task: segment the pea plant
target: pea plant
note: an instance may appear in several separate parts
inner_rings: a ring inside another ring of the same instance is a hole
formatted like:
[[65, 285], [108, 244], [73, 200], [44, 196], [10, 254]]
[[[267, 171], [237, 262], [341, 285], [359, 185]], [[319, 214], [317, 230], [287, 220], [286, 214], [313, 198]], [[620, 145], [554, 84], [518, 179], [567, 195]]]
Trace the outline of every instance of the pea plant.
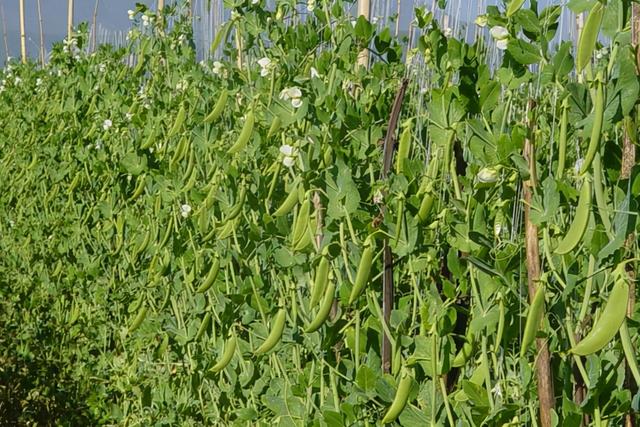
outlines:
[[[636, 420], [640, 407], [635, 274], [637, 261], [636, 217], [640, 185], [636, 163], [639, 8], [629, 0], [574, 0], [565, 5], [512, 0], [489, 8], [474, 21], [483, 36], [472, 42], [458, 38], [425, 8], [414, 9], [412, 42], [349, 12], [354, 1], [274, 2], [226, 0], [230, 18], [218, 30], [210, 48], [218, 59], [197, 62], [190, 16], [180, 2], [157, 13], [139, 3], [133, 12], [128, 46], [118, 49], [105, 45], [87, 54], [88, 28], [80, 25], [72, 38], [56, 45], [48, 65], [9, 63], [0, 73], [0, 259], [0, 418], [2, 424], [155, 425], [508, 425], [619, 425]], [[568, 11], [587, 17], [575, 43], [563, 39], [558, 23]]]

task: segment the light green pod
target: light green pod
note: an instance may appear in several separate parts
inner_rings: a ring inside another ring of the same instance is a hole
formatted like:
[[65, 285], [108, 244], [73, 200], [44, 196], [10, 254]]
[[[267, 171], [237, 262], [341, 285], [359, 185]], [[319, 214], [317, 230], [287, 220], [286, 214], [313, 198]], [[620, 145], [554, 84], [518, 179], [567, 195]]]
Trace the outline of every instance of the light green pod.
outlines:
[[576, 247], [581, 240], [587, 227], [591, 204], [592, 191], [590, 179], [588, 178], [583, 182], [576, 210], [576, 215], [565, 236], [559, 243], [555, 250], [556, 253], [562, 255], [568, 253]]
[[390, 423], [396, 420], [402, 412], [406, 406], [411, 388], [412, 378], [407, 370], [403, 370], [402, 376], [399, 382], [396, 394], [392, 403], [387, 412], [382, 420], [382, 424]]
[[284, 330], [286, 319], [286, 309], [280, 309], [273, 319], [271, 327], [271, 331], [266, 339], [259, 348], [254, 351], [254, 355], [260, 355], [266, 353], [275, 347], [280, 340], [282, 336]]
[[520, 357], [523, 358], [526, 356], [526, 352], [528, 348], [534, 340], [544, 313], [544, 306], [545, 286], [541, 282], [537, 289], [530, 307], [525, 326], [521, 346]]

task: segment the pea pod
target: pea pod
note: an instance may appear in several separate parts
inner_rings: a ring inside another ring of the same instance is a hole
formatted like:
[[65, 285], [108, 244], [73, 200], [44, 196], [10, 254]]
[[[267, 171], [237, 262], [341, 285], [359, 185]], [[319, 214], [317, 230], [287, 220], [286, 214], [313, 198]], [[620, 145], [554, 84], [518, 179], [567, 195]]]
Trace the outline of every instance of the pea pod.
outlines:
[[247, 115], [242, 129], [235, 143], [229, 148], [228, 153], [230, 155], [236, 154], [245, 148], [249, 141], [252, 134], [255, 120], [254, 111], [249, 111]]
[[130, 333], [137, 329], [142, 323], [144, 320], [146, 316], [147, 312], [147, 306], [143, 306], [138, 312], [136, 316], [130, 325], [128, 329], [128, 333]]
[[474, 334], [470, 333], [465, 337], [465, 341], [460, 351], [456, 355], [453, 360], [451, 366], [458, 368], [464, 366], [469, 359], [473, 351], [473, 346]]
[[144, 150], [144, 149], [148, 149], [152, 147], [156, 141], [156, 139], [158, 132], [158, 127], [154, 126], [151, 131], [149, 135], [143, 144], [142, 144], [140, 148]]
[[584, 26], [578, 40], [576, 64], [577, 71], [580, 72], [585, 68], [590, 61], [593, 52], [596, 46], [597, 39], [604, 14], [604, 6], [600, 1], [596, 1], [589, 13]]
[[558, 163], [556, 175], [557, 179], [562, 178], [564, 172], [566, 157], [567, 140], [568, 128], [568, 112], [569, 110], [568, 97], [563, 100], [562, 105], [562, 112], [560, 128], [559, 142], [559, 146]]
[[301, 180], [296, 179], [291, 185], [291, 190], [285, 199], [277, 210], [273, 214], [274, 217], [278, 217], [283, 216], [289, 213], [296, 205], [299, 201], [299, 190], [301, 187]]
[[511, 0], [508, 7], [506, 11], [506, 15], [508, 18], [510, 17], [520, 10], [523, 4], [524, 4], [524, 0]]
[[310, 308], [313, 308], [320, 300], [325, 291], [328, 279], [330, 266], [330, 262], [328, 257], [324, 253], [317, 268], [316, 272], [313, 289], [312, 290], [310, 302]]
[[309, 245], [313, 243], [314, 233], [316, 229], [316, 223], [315, 219], [309, 219], [305, 231], [300, 239], [294, 243], [293, 247], [293, 251], [297, 252], [306, 249]]
[[154, 352], [154, 356], [157, 360], [163, 357], [168, 347], [169, 343], [169, 337], [168, 333], [164, 332], [163, 334], [163, 338], [161, 342]]
[[212, 316], [211, 312], [207, 312], [201, 323], [197, 333], [195, 337], [194, 341], [199, 341], [209, 327], [211, 320]]
[[524, 358], [527, 350], [533, 341], [538, 330], [544, 313], [544, 305], [545, 287], [543, 283], [540, 283], [530, 306], [529, 311], [525, 325], [521, 346], [520, 357]]
[[628, 366], [634, 377], [636, 383], [640, 383], [640, 371], [637, 360], [635, 355], [635, 351], [629, 332], [626, 321], [626, 318], [622, 323], [619, 332], [623, 349]]
[[303, 237], [308, 227], [309, 217], [311, 206], [309, 199], [305, 199], [298, 213], [295, 223], [292, 236], [292, 241], [294, 245]]
[[593, 160], [593, 188], [595, 196], [596, 204], [601, 221], [605, 231], [610, 238], [613, 238], [613, 231], [609, 216], [608, 209], [605, 198], [605, 195], [602, 182], [602, 165], [600, 155], [598, 152]]
[[218, 258], [215, 258], [211, 266], [207, 275], [202, 283], [195, 292], [199, 293], [203, 293], [210, 289], [218, 275], [219, 271], [220, 263]]
[[167, 135], [167, 138], [171, 138], [177, 134], [181, 129], [183, 124], [184, 124], [186, 117], [186, 108], [184, 104], [182, 104], [180, 108], [176, 117], [176, 122], [175, 120], [174, 124]]
[[227, 89], [223, 89], [219, 96], [219, 97], [212, 111], [205, 117], [204, 122], [208, 124], [217, 121], [220, 117], [224, 111], [227, 101], [229, 93]]
[[167, 242], [171, 234], [172, 228], [173, 230], [174, 217], [170, 215], [169, 221], [166, 228], [162, 238], [159, 244], [159, 247], [163, 247]]
[[246, 197], [246, 186], [243, 184], [241, 184], [237, 201], [230, 211], [224, 221], [230, 221], [234, 219], [241, 213], [244, 206], [244, 202]]
[[143, 192], [145, 188], [145, 184], [146, 176], [145, 174], [141, 174], [137, 179], [136, 185], [132, 194], [130, 198], [129, 197], [129, 201], [133, 201], [139, 197]]
[[568, 231], [564, 237], [559, 243], [555, 250], [556, 253], [562, 255], [568, 253], [576, 247], [581, 240], [587, 227], [591, 204], [591, 184], [588, 178], [584, 180], [584, 181], [582, 186], [574, 219], [570, 226]]
[[281, 126], [281, 120], [279, 116], [275, 116], [275, 117], [272, 122], [267, 134], [267, 138], [271, 138], [272, 137], [277, 133]]
[[422, 200], [417, 214], [417, 218], [421, 223], [425, 221], [428, 217], [430, 213], [433, 206], [435, 200], [434, 196], [430, 193], [425, 193]]
[[589, 146], [580, 170], [580, 174], [583, 175], [588, 171], [590, 166], [593, 161], [595, 156], [599, 149], [603, 122], [604, 118], [604, 110], [605, 102], [603, 84], [599, 77], [598, 81], [597, 79], [596, 96], [594, 107], [594, 114], [593, 125], [590, 138]]
[[284, 330], [286, 318], [286, 309], [280, 309], [273, 319], [270, 332], [268, 336], [264, 342], [254, 352], [255, 355], [260, 355], [266, 353], [272, 349], [277, 345], [281, 338]]
[[316, 315], [311, 323], [307, 327], [305, 330], [306, 333], [314, 332], [320, 328], [324, 323], [328, 317], [333, 304], [335, 288], [335, 284], [332, 280], [328, 285], [326, 289], [322, 303]]
[[622, 269], [622, 274], [614, 272], [615, 283], [604, 309], [590, 332], [575, 346], [571, 350], [572, 353], [582, 356], [591, 354], [603, 348], [618, 332], [625, 318], [629, 296], [629, 286], [626, 278], [621, 274], [627, 275]]
[[397, 419], [404, 409], [407, 403], [413, 379], [407, 370], [403, 370], [402, 376], [399, 382], [397, 390], [392, 403], [382, 420], [382, 424], [391, 423]]
[[224, 352], [219, 360], [210, 370], [214, 373], [216, 373], [222, 370], [227, 366], [228, 366], [232, 359], [236, 348], [237, 342], [235, 335], [232, 335], [226, 343]]
[[174, 169], [178, 163], [182, 160], [184, 156], [189, 149], [190, 144], [188, 138], [185, 136], [181, 138], [172, 157], [170, 161], [170, 169]]
[[404, 167], [404, 163], [409, 156], [411, 146], [412, 130], [412, 122], [410, 119], [406, 124], [403, 132], [400, 137], [398, 147], [396, 158], [396, 174], [402, 174]]
[[370, 236], [369, 236], [365, 242], [365, 247], [362, 254], [351, 293], [349, 299], [349, 305], [353, 304], [363, 291], [369, 280], [370, 272], [372, 264], [374, 252], [374, 245]]

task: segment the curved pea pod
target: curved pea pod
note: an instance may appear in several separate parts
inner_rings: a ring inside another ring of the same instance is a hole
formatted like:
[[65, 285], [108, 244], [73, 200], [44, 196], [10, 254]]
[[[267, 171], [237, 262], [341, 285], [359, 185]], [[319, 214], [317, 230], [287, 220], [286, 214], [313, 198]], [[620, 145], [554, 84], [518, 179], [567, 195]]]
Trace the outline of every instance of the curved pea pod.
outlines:
[[156, 141], [156, 140], [158, 133], [158, 128], [156, 125], [152, 130], [149, 135], [145, 141], [140, 147], [142, 149], [148, 149], [152, 147]]
[[168, 333], [164, 332], [163, 334], [163, 338], [161, 342], [156, 349], [154, 353], [155, 359], [159, 359], [163, 357], [168, 347], [169, 343], [169, 337]]
[[469, 333], [467, 337], [465, 337], [465, 341], [462, 347], [453, 360], [451, 366], [458, 368], [464, 366], [471, 356], [473, 352], [473, 343], [474, 337], [472, 333]]
[[291, 190], [283, 202], [273, 214], [274, 217], [278, 217], [286, 215], [296, 206], [299, 201], [300, 197], [300, 189], [302, 189], [302, 182], [300, 179], [296, 179], [291, 186]]
[[559, 243], [555, 250], [556, 253], [561, 255], [566, 254], [573, 250], [581, 240], [587, 227], [589, 215], [591, 207], [591, 200], [592, 194], [591, 183], [589, 179], [585, 179], [581, 189], [575, 216], [565, 236]]
[[228, 99], [229, 93], [227, 89], [223, 89], [217, 101], [214, 106], [213, 110], [205, 117], [204, 122], [208, 124], [217, 121], [223, 113]]
[[640, 369], [636, 358], [635, 351], [629, 332], [625, 318], [622, 323], [619, 332], [620, 337], [627, 364], [635, 379], [636, 383], [640, 382]]
[[219, 240], [223, 240], [231, 236], [237, 226], [237, 222], [238, 221], [234, 220], [227, 221], [219, 228], [212, 230], [211, 236], [205, 236], [204, 240], [207, 241], [213, 236], [214, 232], [218, 232], [217, 237]]
[[413, 379], [406, 368], [404, 368], [402, 374], [394, 399], [382, 420], [382, 424], [391, 423], [397, 419], [404, 409], [407, 403]]
[[411, 146], [412, 130], [412, 121], [410, 120], [406, 122], [406, 126], [403, 132], [400, 137], [398, 147], [396, 158], [396, 174], [402, 174], [404, 169], [404, 162], [408, 159], [410, 151]]
[[267, 134], [267, 138], [270, 138], [274, 136], [279, 130], [281, 126], [281, 120], [279, 116], [275, 116], [275, 117], [272, 122]]
[[294, 243], [293, 247], [293, 251], [301, 251], [307, 248], [311, 244], [313, 243], [314, 234], [314, 230], [316, 230], [316, 220], [312, 218], [309, 220], [305, 231], [300, 239]]
[[579, 37], [577, 49], [576, 66], [578, 72], [581, 72], [587, 65], [590, 61], [593, 52], [596, 46], [597, 39], [604, 14], [604, 5], [600, 1], [596, 1], [591, 10]]
[[210, 289], [218, 275], [219, 271], [220, 263], [217, 257], [213, 262], [211, 266], [207, 275], [202, 283], [195, 292], [199, 293], [203, 293]]
[[222, 370], [227, 366], [228, 366], [232, 359], [236, 348], [237, 342], [235, 335], [232, 335], [226, 343], [224, 352], [219, 360], [210, 370], [211, 372], [216, 373]]
[[369, 280], [370, 272], [373, 260], [375, 246], [370, 236], [366, 240], [364, 249], [361, 257], [353, 287], [351, 291], [348, 304], [351, 305], [362, 293]]
[[614, 274], [616, 281], [610, 295], [606, 305], [591, 331], [570, 351], [576, 355], [585, 356], [597, 352], [610, 342], [619, 330], [625, 318], [629, 296], [629, 287], [626, 278], [618, 274]]
[[525, 357], [528, 348], [534, 340], [536, 333], [539, 329], [540, 323], [544, 313], [544, 306], [545, 288], [544, 284], [540, 283], [529, 309], [529, 311], [525, 325], [521, 346], [520, 357]]
[[141, 325], [145, 318], [147, 313], [147, 306], [142, 306], [139, 310], [136, 316], [133, 320], [128, 328], [127, 332], [130, 333], [134, 331]]
[[182, 104], [179, 110], [175, 120], [174, 124], [167, 134], [167, 138], [170, 138], [176, 135], [181, 129], [183, 124], [184, 124], [186, 117], [186, 108], [184, 104]]
[[246, 195], [246, 186], [243, 184], [241, 184], [237, 201], [233, 208], [229, 212], [224, 221], [230, 221], [234, 219], [241, 213], [244, 206]]
[[167, 226], [159, 244], [159, 247], [163, 247], [168, 241], [171, 235], [171, 233], [173, 229], [174, 221], [174, 217], [170, 216]]
[[254, 111], [250, 111], [247, 115], [242, 129], [235, 143], [229, 148], [228, 153], [231, 155], [236, 154], [244, 149], [248, 143], [250, 139], [252, 134], [255, 121]]
[[305, 330], [306, 333], [316, 332], [324, 323], [328, 317], [333, 304], [335, 288], [335, 284], [332, 280], [328, 285], [325, 292], [322, 302], [318, 311], [316, 315], [312, 321]]
[[280, 340], [282, 336], [284, 330], [286, 318], [286, 309], [280, 309], [273, 319], [270, 332], [268, 336], [264, 342], [254, 352], [255, 355], [260, 355], [268, 352], [276, 346]]
[[189, 149], [190, 148], [190, 144], [189, 140], [187, 136], [183, 136], [180, 140], [172, 157], [169, 165], [172, 170], [176, 167], [179, 162], [184, 158], [184, 156]]
[[558, 163], [557, 170], [556, 174], [558, 179], [562, 177], [564, 172], [566, 157], [566, 153], [568, 133], [568, 118], [569, 106], [568, 97], [563, 100], [562, 105], [562, 112], [560, 128], [559, 141], [558, 145], [559, 145]]
[[211, 320], [212, 316], [211, 312], [207, 312], [201, 323], [196, 335], [194, 341], [199, 341], [209, 327], [210, 323], [211, 325]]
[[594, 114], [593, 125], [589, 145], [580, 170], [581, 175], [585, 174], [589, 169], [600, 146], [601, 135], [604, 116], [604, 110], [605, 102], [603, 85], [599, 78], [597, 82], [596, 95], [594, 106]]
[[297, 242], [299, 242], [302, 237], [304, 237], [304, 234], [307, 230], [309, 221], [309, 217], [311, 206], [309, 199], [306, 199], [303, 203], [298, 213], [295, 223], [292, 236], [292, 242], [295, 246]]
[[311, 295], [310, 304], [310, 308], [316, 307], [314, 306], [317, 305], [325, 291], [326, 285], [327, 285], [330, 267], [330, 261], [327, 255], [323, 254], [317, 268], [315, 277], [314, 284]]
[[140, 243], [134, 250], [132, 256], [135, 260], [138, 256], [140, 254], [146, 249], [150, 240], [151, 234], [152, 234], [150, 230], [146, 230], [143, 239]]
[[508, 17], [510, 17], [520, 10], [523, 4], [524, 4], [524, 0], [511, 0], [508, 7], [507, 6], [506, 15]]
[[146, 174], [141, 174], [137, 179], [136, 186], [130, 198], [129, 197], [129, 201], [133, 201], [139, 197], [144, 191], [146, 182]]

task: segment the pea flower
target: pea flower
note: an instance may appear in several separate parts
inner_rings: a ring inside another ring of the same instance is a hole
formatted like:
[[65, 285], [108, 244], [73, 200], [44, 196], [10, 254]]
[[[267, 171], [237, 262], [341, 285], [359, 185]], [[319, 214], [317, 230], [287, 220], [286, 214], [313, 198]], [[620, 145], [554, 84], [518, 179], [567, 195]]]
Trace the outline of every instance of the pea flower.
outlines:
[[310, 73], [311, 78], [319, 78], [320, 76], [316, 68], [312, 67], [311, 66]]
[[313, 12], [315, 8], [316, 3], [315, 0], [308, 0], [307, 3], [307, 11], [309, 12]]
[[507, 29], [501, 26], [493, 26], [490, 31], [491, 35], [496, 41], [496, 47], [501, 50], [506, 50], [508, 45], [509, 33]]
[[298, 154], [297, 149], [287, 144], [283, 144], [279, 150], [284, 156], [282, 161], [284, 165], [288, 167], [292, 167], [295, 163], [296, 158]]
[[113, 124], [111, 120], [109, 119], [105, 119], [103, 123], [103, 128], [105, 131], [111, 128]]
[[191, 212], [192, 209], [190, 205], [185, 203], [181, 205], [180, 210], [181, 215], [183, 218], [187, 218]]
[[453, 32], [451, 28], [449, 27], [448, 27], [444, 29], [444, 33], [443, 33], [446, 38], [447, 38], [451, 37]]
[[483, 28], [487, 25], [488, 21], [488, 19], [487, 15], [478, 15], [474, 21], [477, 26]]
[[499, 171], [495, 168], [485, 167], [479, 171], [476, 177], [480, 183], [494, 183], [498, 181], [499, 175]]
[[133, 20], [135, 16], [135, 12], [132, 10], [128, 10], [127, 12], [129, 20]]
[[258, 60], [258, 64], [260, 65], [261, 69], [260, 75], [265, 78], [270, 72], [273, 69], [274, 65], [271, 60], [267, 57], [264, 57]]
[[223, 65], [222, 63], [218, 61], [214, 61], [212, 67], [212, 72], [217, 75], [219, 75], [221, 74], [223, 69]]
[[286, 88], [281, 91], [280, 95], [280, 99], [287, 100], [291, 100], [291, 103], [294, 108], [299, 108], [302, 104], [302, 98], [301, 100], [302, 95], [301, 91], [298, 87], [294, 87]]

